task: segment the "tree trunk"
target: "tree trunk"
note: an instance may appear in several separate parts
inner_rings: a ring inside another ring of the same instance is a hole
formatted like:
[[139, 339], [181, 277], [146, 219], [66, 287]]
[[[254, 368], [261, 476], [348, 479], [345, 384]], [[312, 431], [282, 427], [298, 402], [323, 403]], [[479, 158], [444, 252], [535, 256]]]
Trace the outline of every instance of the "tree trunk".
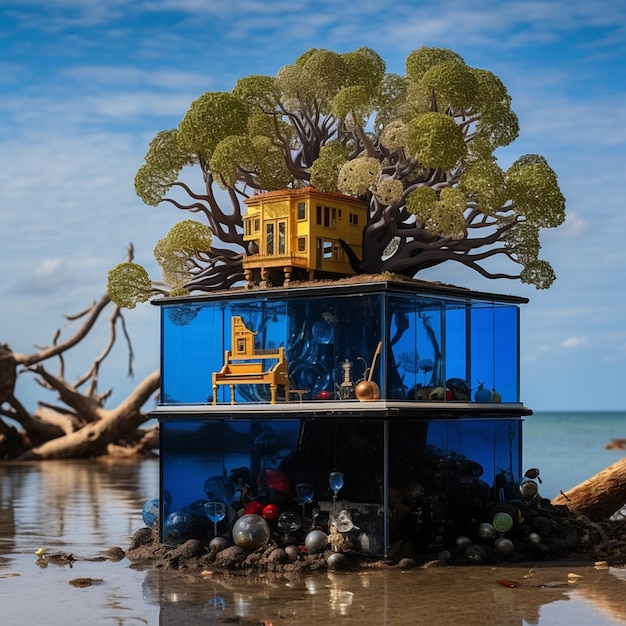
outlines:
[[623, 458], [565, 493], [558, 496], [551, 503], [555, 505], [565, 505], [573, 512], [586, 516], [593, 520], [603, 519], [609, 517], [623, 506], [626, 502], [626, 458]]
[[129, 436], [135, 434], [138, 427], [148, 419], [141, 411], [141, 407], [159, 387], [160, 373], [158, 369], [143, 380], [126, 399], [113, 410], [100, 409], [101, 418], [97, 421], [91, 422], [79, 430], [51, 440], [26, 452], [15, 460], [22, 461], [74, 458], [86, 458], [107, 455], [109, 444], [118, 442]]

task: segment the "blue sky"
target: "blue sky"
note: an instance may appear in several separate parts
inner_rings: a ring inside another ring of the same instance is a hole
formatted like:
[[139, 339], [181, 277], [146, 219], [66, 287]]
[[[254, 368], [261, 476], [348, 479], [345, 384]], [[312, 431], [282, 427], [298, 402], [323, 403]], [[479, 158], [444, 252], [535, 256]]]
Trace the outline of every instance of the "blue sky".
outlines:
[[[497, 154], [503, 168], [526, 152], [544, 155], [557, 174], [567, 201], [567, 221], [561, 228], [542, 233], [542, 256], [554, 266], [558, 279], [547, 292], [510, 281], [491, 281], [446, 264], [424, 277], [489, 291], [527, 296], [532, 300], [522, 310], [522, 401], [535, 410], [625, 410], [626, 342], [624, 167], [626, 160], [626, 3], [607, 0], [593, 2], [497, 0], [383, 3], [373, 0], [350, 3], [330, 1], [186, 0], [2, 0], [0, 7], [0, 338], [18, 352], [31, 352], [35, 343], [48, 344], [55, 329], [64, 325], [63, 315], [77, 312], [104, 293], [107, 270], [123, 260], [128, 242], [135, 244], [136, 258], [158, 279], [151, 248], [181, 216], [168, 207], [148, 208], [134, 195], [133, 178], [155, 133], [176, 126], [192, 101], [205, 91], [231, 90], [238, 78], [252, 74], [273, 74], [312, 46], [343, 52], [369, 45], [383, 57], [390, 72], [403, 73], [406, 54], [422, 45], [452, 48], [469, 64], [497, 73], [509, 90], [521, 127], [519, 140]], [[158, 366], [158, 311], [145, 304], [126, 315], [136, 354], [136, 382]], [[116, 390], [112, 401], [123, 397], [134, 383], [124, 378], [125, 356], [120, 348], [113, 357], [114, 372], [103, 376]], [[22, 399], [32, 408], [42, 392], [25, 381], [21, 384]], [[91, 338], [84, 353], [95, 357], [104, 340]], [[82, 365], [68, 359], [68, 379], [82, 372]]]

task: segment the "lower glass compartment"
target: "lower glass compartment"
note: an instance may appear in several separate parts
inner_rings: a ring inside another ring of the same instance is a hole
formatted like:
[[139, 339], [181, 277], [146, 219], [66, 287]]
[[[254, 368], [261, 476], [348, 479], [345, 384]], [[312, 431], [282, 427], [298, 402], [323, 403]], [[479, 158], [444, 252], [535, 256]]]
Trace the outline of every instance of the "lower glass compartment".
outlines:
[[[160, 417], [161, 453], [160, 529], [162, 542], [175, 545], [193, 537], [207, 543], [216, 535], [231, 538], [234, 523], [245, 513], [255, 513], [265, 518], [274, 539], [280, 544], [301, 543], [313, 528], [331, 535], [341, 550], [386, 557], [398, 544], [409, 543], [416, 552], [453, 541], [456, 536], [472, 533], [494, 504], [517, 498], [521, 473], [521, 417], [440, 419], [360, 419], [337, 416], [291, 419], [178, 416]], [[207, 516], [209, 502], [221, 502], [216, 519]]]

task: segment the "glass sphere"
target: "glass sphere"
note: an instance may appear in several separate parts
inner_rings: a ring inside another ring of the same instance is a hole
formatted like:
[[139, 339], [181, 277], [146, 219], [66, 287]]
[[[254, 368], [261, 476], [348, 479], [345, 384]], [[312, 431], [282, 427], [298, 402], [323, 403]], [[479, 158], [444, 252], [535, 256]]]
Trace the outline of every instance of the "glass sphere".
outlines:
[[521, 497], [525, 500], [530, 500], [534, 498], [538, 493], [538, 486], [536, 482], [529, 479], [525, 478], [520, 481], [519, 486], [519, 492]]
[[232, 537], [235, 544], [247, 550], [255, 550], [266, 545], [270, 538], [270, 528], [266, 520], [259, 515], [253, 514], [245, 514], [235, 522], [232, 532]]
[[320, 530], [313, 530], [306, 535], [305, 542], [305, 546], [308, 553], [312, 554], [319, 553], [323, 552], [328, 544], [328, 538], [327, 534]]
[[158, 519], [159, 517], [159, 500], [155, 498], [148, 501], [144, 504], [142, 511], [142, 517], [145, 524], [148, 528], [152, 528]]
[[496, 530], [492, 524], [486, 523], [481, 523], [478, 529], [478, 534], [481, 540], [486, 541], [490, 541], [496, 538]]
[[312, 328], [312, 335], [315, 340], [319, 343], [323, 344], [327, 344], [331, 342], [333, 338], [334, 333], [332, 324], [325, 320], [322, 320], [315, 323]]
[[228, 539], [222, 536], [219, 536], [212, 539], [209, 544], [209, 549], [217, 553], [227, 548], [231, 545]]
[[266, 520], [272, 522], [278, 520], [280, 513], [280, 509], [275, 503], [271, 503], [264, 506], [262, 510], [261, 516]]
[[202, 528], [197, 515], [187, 510], [180, 510], [171, 513], [166, 519], [164, 523], [164, 535], [165, 541], [183, 542], [189, 539], [197, 538], [201, 534]]
[[245, 514], [254, 514], [261, 515], [264, 508], [264, 505], [261, 501], [254, 500], [247, 503], [244, 509]]
[[346, 567], [348, 563], [347, 558], [344, 554], [337, 552], [330, 555], [327, 560], [327, 565], [329, 569], [333, 570], [337, 570], [342, 569]]
[[473, 543], [472, 542], [470, 538], [466, 536], [459, 536], [456, 540], [456, 545], [457, 549], [462, 550], [463, 550]]
[[507, 532], [511, 530], [513, 526], [513, 518], [507, 513], [503, 512], [499, 512], [494, 515], [492, 523], [495, 529], [499, 532]]
[[494, 545], [496, 551], [499, 555], [503, 557], [510, 556], [515, 550], [514, 544], [510, 539], [504, 538], [499, 538], [495, 540]]

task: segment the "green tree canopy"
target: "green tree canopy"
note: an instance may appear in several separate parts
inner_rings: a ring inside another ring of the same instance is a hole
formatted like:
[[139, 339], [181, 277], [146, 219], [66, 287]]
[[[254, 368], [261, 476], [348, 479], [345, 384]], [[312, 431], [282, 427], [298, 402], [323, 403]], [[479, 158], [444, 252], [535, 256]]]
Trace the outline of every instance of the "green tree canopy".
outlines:
[[[491, 278], [516, 278], [546, 289], [555, 278], [549, 263], [539, 259], [539, 230], [559, 226], [565, 219], [565, 202], [555, 173], [542, 156], [524, 155], [505, 171], [499, 167], [494, 151], [513, 142], [520, 131], [507, 90], [497, 76], [486, 70], [469, 67], [457, 53], [446, 49], [422, 47], [407, 55], [405, 76], [388, 73], [380, 55], [365, 46], [347, 54], [312, 48], [272, 77], [257, 75], [241, 78], [231, 92], [207, 92], [194, 101], [176, 128], [160, 132], [152, 142], [134, 181], [137, 194], [150, 206], [166, 203], [199, 216], [212, 233], [178, 255], [168, 248], [169, 259], [177, 258], [176, 270], [164, 278], [173, 287], [194, 290], [224, 289], [243, 279], [242, 200], [256, 192], [313, 185], [324, 191], [338, 191], [360, 197], [370, 203], [369, 219], [363, 228], [363, 253], [360, 258], [346, 243], [342, 243], [355, 271], [362, 273], [390, 272], [410, 276], [449, 260], [457, 261]], [[507, 257], [513, 269], [508, 273], [490, 271], [490, 258]], [[179, 175], [186, 166], [199, 171], [198, 184], [192, 189]], [[166, 257], [158, 244], [156, 256]]]

